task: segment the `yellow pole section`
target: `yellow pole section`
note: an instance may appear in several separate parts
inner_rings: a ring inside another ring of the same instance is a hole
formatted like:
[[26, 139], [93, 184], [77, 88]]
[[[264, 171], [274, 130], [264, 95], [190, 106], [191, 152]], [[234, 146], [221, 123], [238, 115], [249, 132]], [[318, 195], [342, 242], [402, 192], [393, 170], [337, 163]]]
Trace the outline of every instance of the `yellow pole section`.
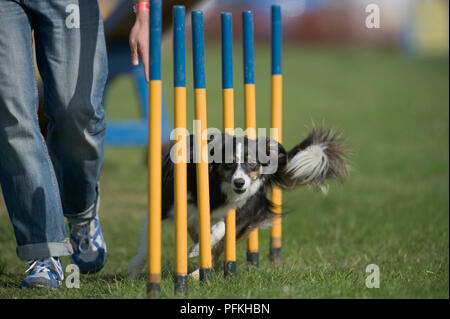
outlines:
[[272, 75], [271, 82], [271, 107], [272, 105], [271, 112], [271, 124], [272, 128], [275, 128], [274, 135], [271, 137], [280, 143], [282, 143], [282, 75]]
[[[196, 167], [197, 171], [197, 184], [198, 204], [199, 222], [200, 266], [200, 274], [202, 277], [202, 271], [207, 277], [212, 267], [211, 252], [210, 223], [210, 212], [209, 193], [208, 160], [206, 132], [207, 126], [206, 99], [206, 89], [202, 88], [203, 89], [194, 89], [195, 107], [195, 117], [197, 121], [196, 132], [195, 138], [196, 142], [196, 149], [197, 163]], [[205, 134], [204, 138], [202, 138], [202, 134]]]
[[[247, 132], [247, 137], [251, 139], [256, 139], [256, 111], [255, 88], [255, 84], [245, 84], [244, 87], [245, 109], [245, 124]], [[254, 229], [256, 230], [252, 231], [248, 239], [248, 252], [255, 253], [259, 251], [258, 234], [258, 229]]]
[[[228, 212], [225, 224], [226, 228], [225, 235], [225, 275], [233, 275], [235, 272], [235, 268], [236, 254], [236, 211], [232, 209]], [[223, 95], [222, 97], [223, 101], [223, 127], [225, 132], [231, 135], [235, 134], [234, 133], [234, 90], [231, 88], [227, 89], [222, 89]]]
[[[275, 129], [272, 138], [281, 143], [282, 141], [282, 74], [272, 75], [271, 82], [272, 86], [271, 90], [271, 116], [272, 120], [271, 127]], [[281, 253], [282, 223], [281, 219], [282, 209], [282, 190], [276, 187], [273, 187], [272, 192], [272, 197], [271, 199], [275, 206], [274, 212], [277, 214], [273, 219], [273, 225], [271, 228], [271, 259], [275, 262], [279, 262], [281, 257]]]
[[236, 212], [234, 209], [230, 209], [228, 213], [226, 218], [225, 251], [225, 261], [228, 262], [232, 262], [236, 261], [236, 230], [235, 226], [236, 222]]
[[247, 133], [247, 137], [251, 139], [256, 139], [256, 111], [255, 88], [255, 84], [245, 84], [244, 87], [245, 109], [245, 122]]
[[149, 107], [148, 154], [148, 179], [149, 183], [148, 192], [148, 213], [149, 229], [148, 244], [149, 250], [148, 259], [149, 283], [159, 286], [161, 279], [161, 120], [162, 86], [160, 80], [151, 80], [149, 84], [149, 89], [150, 93], [149, 98]]
[[175, 105], [175, 109], [174, 116], [175, 128], [178, 129], [177, 140], [178, 147], [177, 150], [177, 161], [175, 165], [174, 177], [175, 207], [175, 264], [175, 275], [187, 275], [188, 268], [187, 263], [187, 173], [186, 156], [187, 152], [186, 141], [187, 137], [186, 132], [186, 87], [174, 87]]
[[250, 234], [248, 240], [248, 252], [254, 253], [259, 251], [258, 234], [258, 229], [254, 229]]
[[222, 90], [223, 94], [222, 98], [223, 106], [223, 127], [225, 132], [231, 135], [235, 134], [234, 133], [234, 89], [230, 88], [232, 89], [224, 89]]

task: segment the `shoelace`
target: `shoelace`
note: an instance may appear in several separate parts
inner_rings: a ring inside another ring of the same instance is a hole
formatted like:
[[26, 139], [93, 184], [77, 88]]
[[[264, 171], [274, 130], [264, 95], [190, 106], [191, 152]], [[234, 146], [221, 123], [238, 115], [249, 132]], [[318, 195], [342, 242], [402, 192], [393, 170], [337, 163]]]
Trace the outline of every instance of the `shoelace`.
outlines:
[[47, 271], [49, 268], [55, 270], [59, 276], [63, 279], [63, 273], [62, 266], [55, 258], [51, 257], [50, 258], [40, 259], [29, 262], [30, 266], [25, 272], [25, 273], [33, 271], [37, 273], [41, 272], [42, 270]]
[[[80, 228], [76, 231], [79, 236], [80, 240], [78, 246], [78, 248], [81, 253], [85, 253], [89, 251], [89, 247], [91, 246], [92, 239], [90, 235], [90, 223], [85, 224], [87, 225], [79, 226]], [[84, 248], [83, 245], [85, 243], [87, 244], [87, 248]]]

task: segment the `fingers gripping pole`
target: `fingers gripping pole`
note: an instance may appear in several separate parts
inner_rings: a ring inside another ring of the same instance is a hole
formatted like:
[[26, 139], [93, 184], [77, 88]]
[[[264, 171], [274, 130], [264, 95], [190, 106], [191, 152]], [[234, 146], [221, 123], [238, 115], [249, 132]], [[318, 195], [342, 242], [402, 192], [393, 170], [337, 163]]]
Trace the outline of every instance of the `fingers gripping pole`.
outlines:
[[185, 6], [173, 6], [173, 19], [174, 23], [173, 34], [173, 52], [174, 74], [174, 116], [175, 128], [177, 131], [177, 159], [174, 169], [175, 221], [175, 278], [174, 289], [176, 294], [186, 294], [188, 289], [187, 262], [187, 186], [186, 141], [187, 137], [186, 132], [186, 89], [185, 66]]
[[157, 297], [160, 293], [161, 269], [161, 104], [162, 100], [161, 77], [161, 42], [162, 20], [161, 0], [150, 0], [150, 72], [149, 95], [148, 144], [148, 221], [149, 225], [148, 238], [148, 274], [147, 293]]
[[[245, 122], [247, 133], [247, 138], [256, 139], [256, 116], [255, 93], [254, 68], [254, 50], [253, 27], [253, 11], [242, 11], [243, 27], [243, 37], [244, 59], [244, 78], [245, 112]], [[254, 229], [249, 236], [247, 248], [247, 260], [250, 265], [259, 266], [258, 229]]]
[[[270, 8], [272, 13], [271, 18], [272, 25], [271, 62], [272, 79], [271, 80], [271, 96], [272, 122], [271, 127], [274, 128], [275, 136], [272, 137], [280, 143], [282, 142], [282, 70], [281, 65], [282, 61], [281, 57], [282, 49], [282, 32], [281, 9], [279, 5], [274, 5]], [[273, 225], [271, 229], [270, 250], [269, 256], [271, 261], [278, 264], [281, 260], [281, 249], [282, 227], [281, 221], [282, 193], [280, 189], [276, 187], [272, 187], [272, 197], [271, 199], [275, 207], [274, 211], [277, 215], [273, 219]]]
[[[223, 114], [223, 127], [225, 132], [231, 135], [234, 133], [234, 106], [233, 71], [233, 55], [232, 22], [232, 14], [228, 12], [221, 13], [222, 43], [222, 70]], [[225, 244], [224, 276], [230, 276], [235, 275], [236, 271], [236, 214], [235, 210], [230, 210], [227, 215], [226, 219]]]
[[199, 225], [200, 263], [200, 280], [207, 281], [212, 269], [210, 227], [209, 181], [208, 176], [208, 156], [207, 151], [203, 152], [203, 150], [207, 150], [206, 129], [207, 129], [206, 96], [205, 65], [204, 48], [203, 12], [199, 11], [192, 11], [191, 15], [192, 23], [193, 66], [194, 72], [194, 90], [195, 118], [198, 124], [195, 133], [195, 142], [197, 161], [197, 185], [198, 203]]

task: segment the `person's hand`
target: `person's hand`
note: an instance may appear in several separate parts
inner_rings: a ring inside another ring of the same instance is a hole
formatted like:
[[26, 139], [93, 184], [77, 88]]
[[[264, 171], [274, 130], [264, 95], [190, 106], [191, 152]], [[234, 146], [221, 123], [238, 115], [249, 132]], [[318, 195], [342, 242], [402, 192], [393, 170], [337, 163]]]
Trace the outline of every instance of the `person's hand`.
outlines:
[[144, 67], [145, 77], [146, 81], [149, 82], [149, 12], [143, 11], [139, 11], [136, 16], [136, 21], [130, 32], [129, 41], [131, 52], [131, 61], [134, 66], [139, 66], [139, 57], [142, 62]]

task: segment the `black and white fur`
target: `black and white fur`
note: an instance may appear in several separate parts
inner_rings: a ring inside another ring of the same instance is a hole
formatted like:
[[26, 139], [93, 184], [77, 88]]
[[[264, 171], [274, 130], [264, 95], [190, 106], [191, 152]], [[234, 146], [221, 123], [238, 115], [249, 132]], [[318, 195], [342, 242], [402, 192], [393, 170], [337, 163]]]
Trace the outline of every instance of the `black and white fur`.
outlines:
[[[313, 129], [307, 138], [288, 152], [278, 143], [265, 137], [254, 140], [235, 137], [225, 134], [208, 142], [208, 146], [216, 146], [215, 150], [224, 150], [226, 145], [232, 144], [232, 158], [227, 158], [224, 151], [220, 162], [213, 162], [209, 164], [209, 180], [211, 227], [211, 240], [213, 267], [224, 250], [225, 218], [230, 209], [236, 209], [236, 239], [240, 241], [247, 238], [251, 231], [257, 228], [270, 226], [273, 215], [273, 204], [267, 197], [268, 190], [273, 186], [277, 186], [285, 190], [289, 190], [302, 185], [313, 185], [325, 192], [326, 188], [324, 183], [326, 179], [341, 179], [347, 175], [347, 166], [345, 162], [346, 151], [340, 135], [321, 129]], [[193, 136], [190, 140], [187, 169], [188, 207], [188, 231], [194, 243], [189, 252], [189, 257], [195, 257], [199, 255], [198, 238], [198, 217], [197, 204], [196, 165], [193, 160]], [[173, 141], [163, 148], [162, 204], [162, 220], [173, 217], [174, 194], [173, 190], [174, 182], [174, 165], [170, 157], [170, 149], [173, 145]], [[147, 222], [146, 220], [138, 253], [128, 266], [127, 272], [128, 278], [135, 278], [146, 264], [147, 258]], [[249, 152], [250, 149], [261, 147], [264, 143], [268, 150], [277, 152], [278, 165], [275, 171], [270, 174], [262, 174], [264, 165], [260, 163], [259, 158], [251, 158], [255, 152]]]

